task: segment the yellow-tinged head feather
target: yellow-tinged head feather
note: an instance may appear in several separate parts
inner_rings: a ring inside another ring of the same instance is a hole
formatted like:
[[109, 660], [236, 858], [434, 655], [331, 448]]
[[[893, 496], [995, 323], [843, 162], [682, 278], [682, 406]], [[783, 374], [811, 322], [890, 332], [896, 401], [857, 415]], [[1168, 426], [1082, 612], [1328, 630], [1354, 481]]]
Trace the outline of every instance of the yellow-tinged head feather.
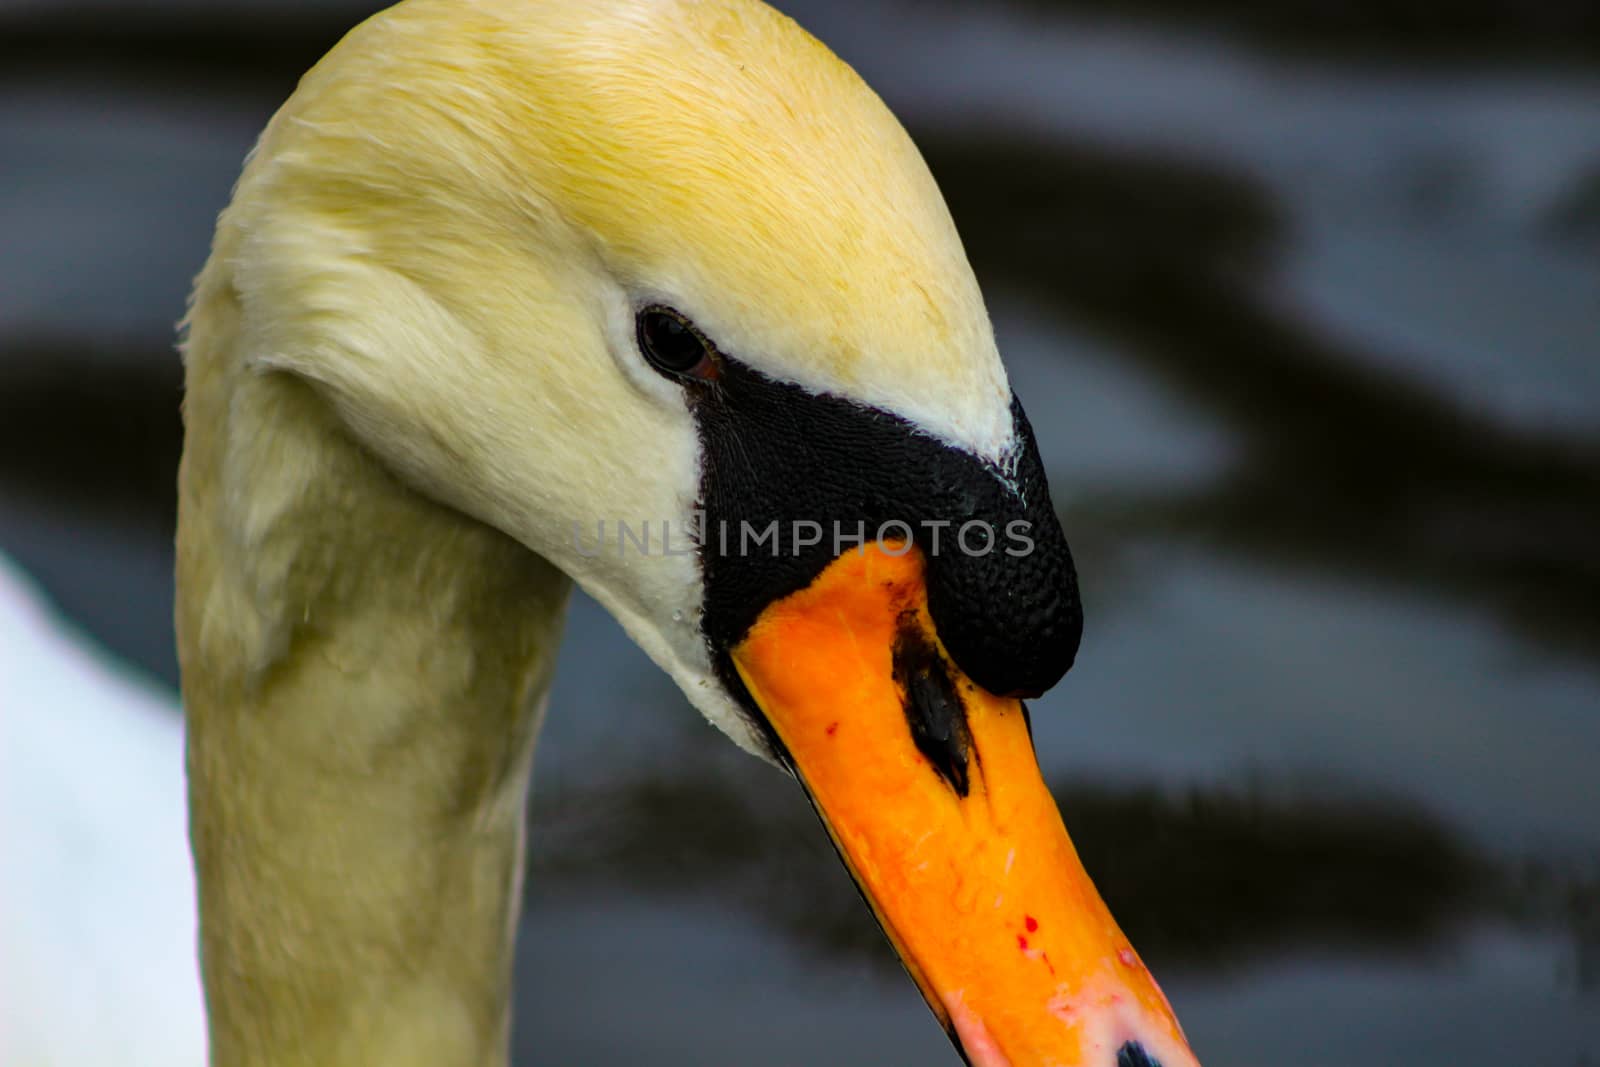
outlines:
[[[505, 257], [480, 254], [489, 242], [589, 266], [639, 299], [666, 299], [694, 317], [725, 349], [770, 374], [895, 410], [942, 436], [995, 457], [1009, 439], [1008, 391], [978, 290], [941, 196], [913, 144], [886, 107], [852, 70], [791, 20], [754, 0], [598, 0], [408, 0], [357, 28], [310, 74], [263, 139], [261, 160], [241, 183], [239, 212], [253, 201], [321, 217], [353, 247], [413, 277], [466, 317], [498, 315], [507, 284]], [[521, 290], [528, 300], [548, 299], [531, 281]]]

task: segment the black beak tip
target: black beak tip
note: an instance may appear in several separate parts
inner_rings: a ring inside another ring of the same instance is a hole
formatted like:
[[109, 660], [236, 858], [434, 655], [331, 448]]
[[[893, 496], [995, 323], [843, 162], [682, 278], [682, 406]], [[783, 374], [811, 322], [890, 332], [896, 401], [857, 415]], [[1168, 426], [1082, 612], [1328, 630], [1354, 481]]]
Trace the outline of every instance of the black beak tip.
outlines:
[[1128, 1041], [1120, 1048], [1117, 1056], [1116, 1067], [1161, 1067], [1160, 1062], [1150, 1055], [1138, 1041]]

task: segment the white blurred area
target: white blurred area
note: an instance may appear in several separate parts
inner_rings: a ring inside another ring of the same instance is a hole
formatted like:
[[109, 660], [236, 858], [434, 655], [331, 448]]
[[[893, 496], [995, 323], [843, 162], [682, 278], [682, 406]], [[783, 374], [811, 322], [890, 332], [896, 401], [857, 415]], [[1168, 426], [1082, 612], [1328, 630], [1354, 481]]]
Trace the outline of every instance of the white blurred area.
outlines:
[[10, 1067], [201, 1067], [205, 1060], [204, 1024], [195, 951], [194, 890], [187, 842], [181, 717], [170, 693], [110, 659], [48, 606], [33, 583], [0, 554], [0, 871], [0, 1063]]

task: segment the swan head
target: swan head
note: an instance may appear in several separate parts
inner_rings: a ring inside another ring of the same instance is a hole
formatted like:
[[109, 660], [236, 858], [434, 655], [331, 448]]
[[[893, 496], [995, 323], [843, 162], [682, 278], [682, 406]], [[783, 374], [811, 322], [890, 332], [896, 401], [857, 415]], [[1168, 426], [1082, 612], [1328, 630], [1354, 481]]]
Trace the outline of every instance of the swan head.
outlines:
[[[304, 81], [265, 132], [220, 223], [214, 260], [227, 262], [246, 368], [309, 382], [355, 439], [412, 488], [504, 533], [559, 567], [602, 603], [711, 721], [743, 747], [789, 766], [802, 780], [922, 991], [972, 1063], [1067, 1062], [1113, 1066], [1121, 1050], [1152, 1048], [1168, 1067], [1188, 1062], [1177, 1025], [1114, 926], [1048, 954], [1035, 912], [1095, 891], [1059, 873], [1077, 864], [1034, 763], [1020, 697], [1047, 689], [1072, 665], [1081, 625], [1074, 574], [1023, 411], [1011, 394], [977, 284], [938, 188], [904, 129], [856, 74], [787, 18], [752, 0], [610, 0], [581, 4], [410, 0], [355, 29]], [[899, 849], [910, 871], [881, 875], [872, 848]], [[933, 862], [956, 872], [948, 894], [915, 875]], [[924, 908], [918, 896], [962, 896]]]

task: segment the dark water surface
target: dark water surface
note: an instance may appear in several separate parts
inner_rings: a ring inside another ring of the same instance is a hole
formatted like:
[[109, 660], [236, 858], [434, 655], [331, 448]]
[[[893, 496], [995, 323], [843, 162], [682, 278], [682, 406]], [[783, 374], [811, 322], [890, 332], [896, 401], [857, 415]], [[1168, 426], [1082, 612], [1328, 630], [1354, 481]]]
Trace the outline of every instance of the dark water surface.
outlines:
[[[1600, 102], [1593, 52], [1573, 43], [1580, 8], [1472, 9], [1503, 28], [1434, 33], [1423, 51], [1398, 23], [1299, 33], [1240, 1], [1105, 22], [1070, 4], [897, 6], [816, 2], [788, 7], [869, 78], [912, 129], [946, 192], [989, 300], [1014, 386], [1028, 407], [1084, 580], [1089, 625], [1077, 668], [1033, 710], [1040, 758], [1091, 873], [1165, 985], [1204, 1062], [1266, 1065], [1600, 1063]], [[67, 612], [118, 654], [172, 683], [170, 523], [179, 377], [170, 331], [244, 152], [276, 102], [350, 18], [315, 6], [132, 4], [0, 6], [0, 547], [40, 580]], [[532, 868], [519, 960], [518, 1062], [530, 1064], [899, 1064], [955, 1062], [790, 784], [719, 739], [591, 601], [574, 608], [536, 774]]]

